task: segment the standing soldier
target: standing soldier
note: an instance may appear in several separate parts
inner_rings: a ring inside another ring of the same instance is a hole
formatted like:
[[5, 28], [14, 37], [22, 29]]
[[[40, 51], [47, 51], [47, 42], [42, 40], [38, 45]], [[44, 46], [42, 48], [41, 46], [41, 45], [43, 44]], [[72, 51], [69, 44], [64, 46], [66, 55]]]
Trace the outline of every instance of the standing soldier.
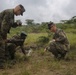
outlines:
[[53, 37], [52, 41], [50, 41], [50, 43], [48, 47], [44, 49], [44, 51], [48, 50], [48, 51], [52, 52], [52, 53], [55, 57], [56, 58], [60, 60], [60, 59], [64, 59], [65, 56], [68, 51], [68, 50], [70, 46], [69, 47], [69, 42], [66, 35], [64, 31], [60, 29], [58, 29], [54, 23], [50, 23], [49, 25], [48, 23], [48, 28], [50, 31], [55, 33]]
[[14, 15], [19, 16], [20, 15], [24, 15], [22, 14], [26, 11], [25, 10], [24, 8], [21, 4], [17, 6], [13, 9], [9, 9], [5, 10], [0, 13], [0, 68], [4, 68], [5, 60], [5, 50], [6, 42], [5, 44], [7, 37], [7, 33], [11, 33], [10, 32], [11, 27], [15, 27], [14, 28], [21, 25], [21, 23], [14, 22]]

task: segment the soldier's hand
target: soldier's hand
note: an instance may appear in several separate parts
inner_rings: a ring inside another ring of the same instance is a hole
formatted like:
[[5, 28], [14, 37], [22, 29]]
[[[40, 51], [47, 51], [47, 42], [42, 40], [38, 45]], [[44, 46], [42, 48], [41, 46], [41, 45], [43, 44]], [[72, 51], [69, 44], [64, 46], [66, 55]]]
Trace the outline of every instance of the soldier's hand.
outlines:
[[48, 50], [45, 48], [44, 51], [45, 52]]
[[20, 21], [18, 21], [17, 24], [18, 26], [22, 26], [22, 22]]
[[49, 42], [50, 43], [55, 42], [55, 39], [54, 39]]

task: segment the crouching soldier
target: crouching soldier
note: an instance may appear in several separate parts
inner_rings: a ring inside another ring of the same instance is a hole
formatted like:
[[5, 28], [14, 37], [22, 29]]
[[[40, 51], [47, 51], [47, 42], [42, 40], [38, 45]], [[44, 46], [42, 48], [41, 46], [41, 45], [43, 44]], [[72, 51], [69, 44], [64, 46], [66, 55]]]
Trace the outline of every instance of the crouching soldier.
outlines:
[[19, 45], [24, 55], [26, 54], [23, 46], [25, 40], [27, 36], [27, 34], [23, 32], [22, 31], [20, 35], [17, 35], [13, 36], [13, 38], [7, 40], [7, 44], [6, 57], [12, 60], [15, 58], [15, 55], [16, 49]]
[[48, 51], [52, 52], [52, 53], [55, 57], [56, 58], [60, 60], [60, 59], [64, 59], [64, 58], [70, 47], [69, 44], [69, 42], [66, 35], [64, 31], [60, 29], [58, 29], [54, 23], [50, 23], [49, 25], [48, 23], [48, 29], [52, 32], [54, 32], [53, 38], [50, 42], [49, 46], [44, 49], [44, 51], [48, 50]]

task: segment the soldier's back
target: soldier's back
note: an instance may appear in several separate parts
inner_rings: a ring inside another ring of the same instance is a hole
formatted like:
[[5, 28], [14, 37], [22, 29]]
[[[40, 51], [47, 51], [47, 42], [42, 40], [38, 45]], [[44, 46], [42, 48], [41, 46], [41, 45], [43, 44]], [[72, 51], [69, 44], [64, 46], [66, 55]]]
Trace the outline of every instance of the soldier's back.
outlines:
[[5, 17], [8, 21], [9, 18], [9, 23], [11, 18], [14, 19], [14, 13], [13, 9], [7, 9], [1, 12], [0, 13], [0, 26], [4, 18], [5, 20]]

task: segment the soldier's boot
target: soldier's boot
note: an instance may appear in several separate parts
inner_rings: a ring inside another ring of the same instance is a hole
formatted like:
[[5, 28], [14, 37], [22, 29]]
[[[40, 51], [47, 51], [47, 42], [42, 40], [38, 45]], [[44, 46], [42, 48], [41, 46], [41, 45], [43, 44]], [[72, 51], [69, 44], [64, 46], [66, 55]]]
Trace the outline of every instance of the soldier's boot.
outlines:
[[52, 54], [53, 54], [55, 59], [58, 59], [58, 53], [56, 52], [52, 52]]
[[52, 48], [47, 51], [49, 51], [53, 54], [55, 59], [59, 58], [58, 57], [58, 53], [57, 50], [51, 47]]
[[65, 58], [67, 51], [65, 51], [60, 54], [61, 55], [60, 59], [65, 59]]

